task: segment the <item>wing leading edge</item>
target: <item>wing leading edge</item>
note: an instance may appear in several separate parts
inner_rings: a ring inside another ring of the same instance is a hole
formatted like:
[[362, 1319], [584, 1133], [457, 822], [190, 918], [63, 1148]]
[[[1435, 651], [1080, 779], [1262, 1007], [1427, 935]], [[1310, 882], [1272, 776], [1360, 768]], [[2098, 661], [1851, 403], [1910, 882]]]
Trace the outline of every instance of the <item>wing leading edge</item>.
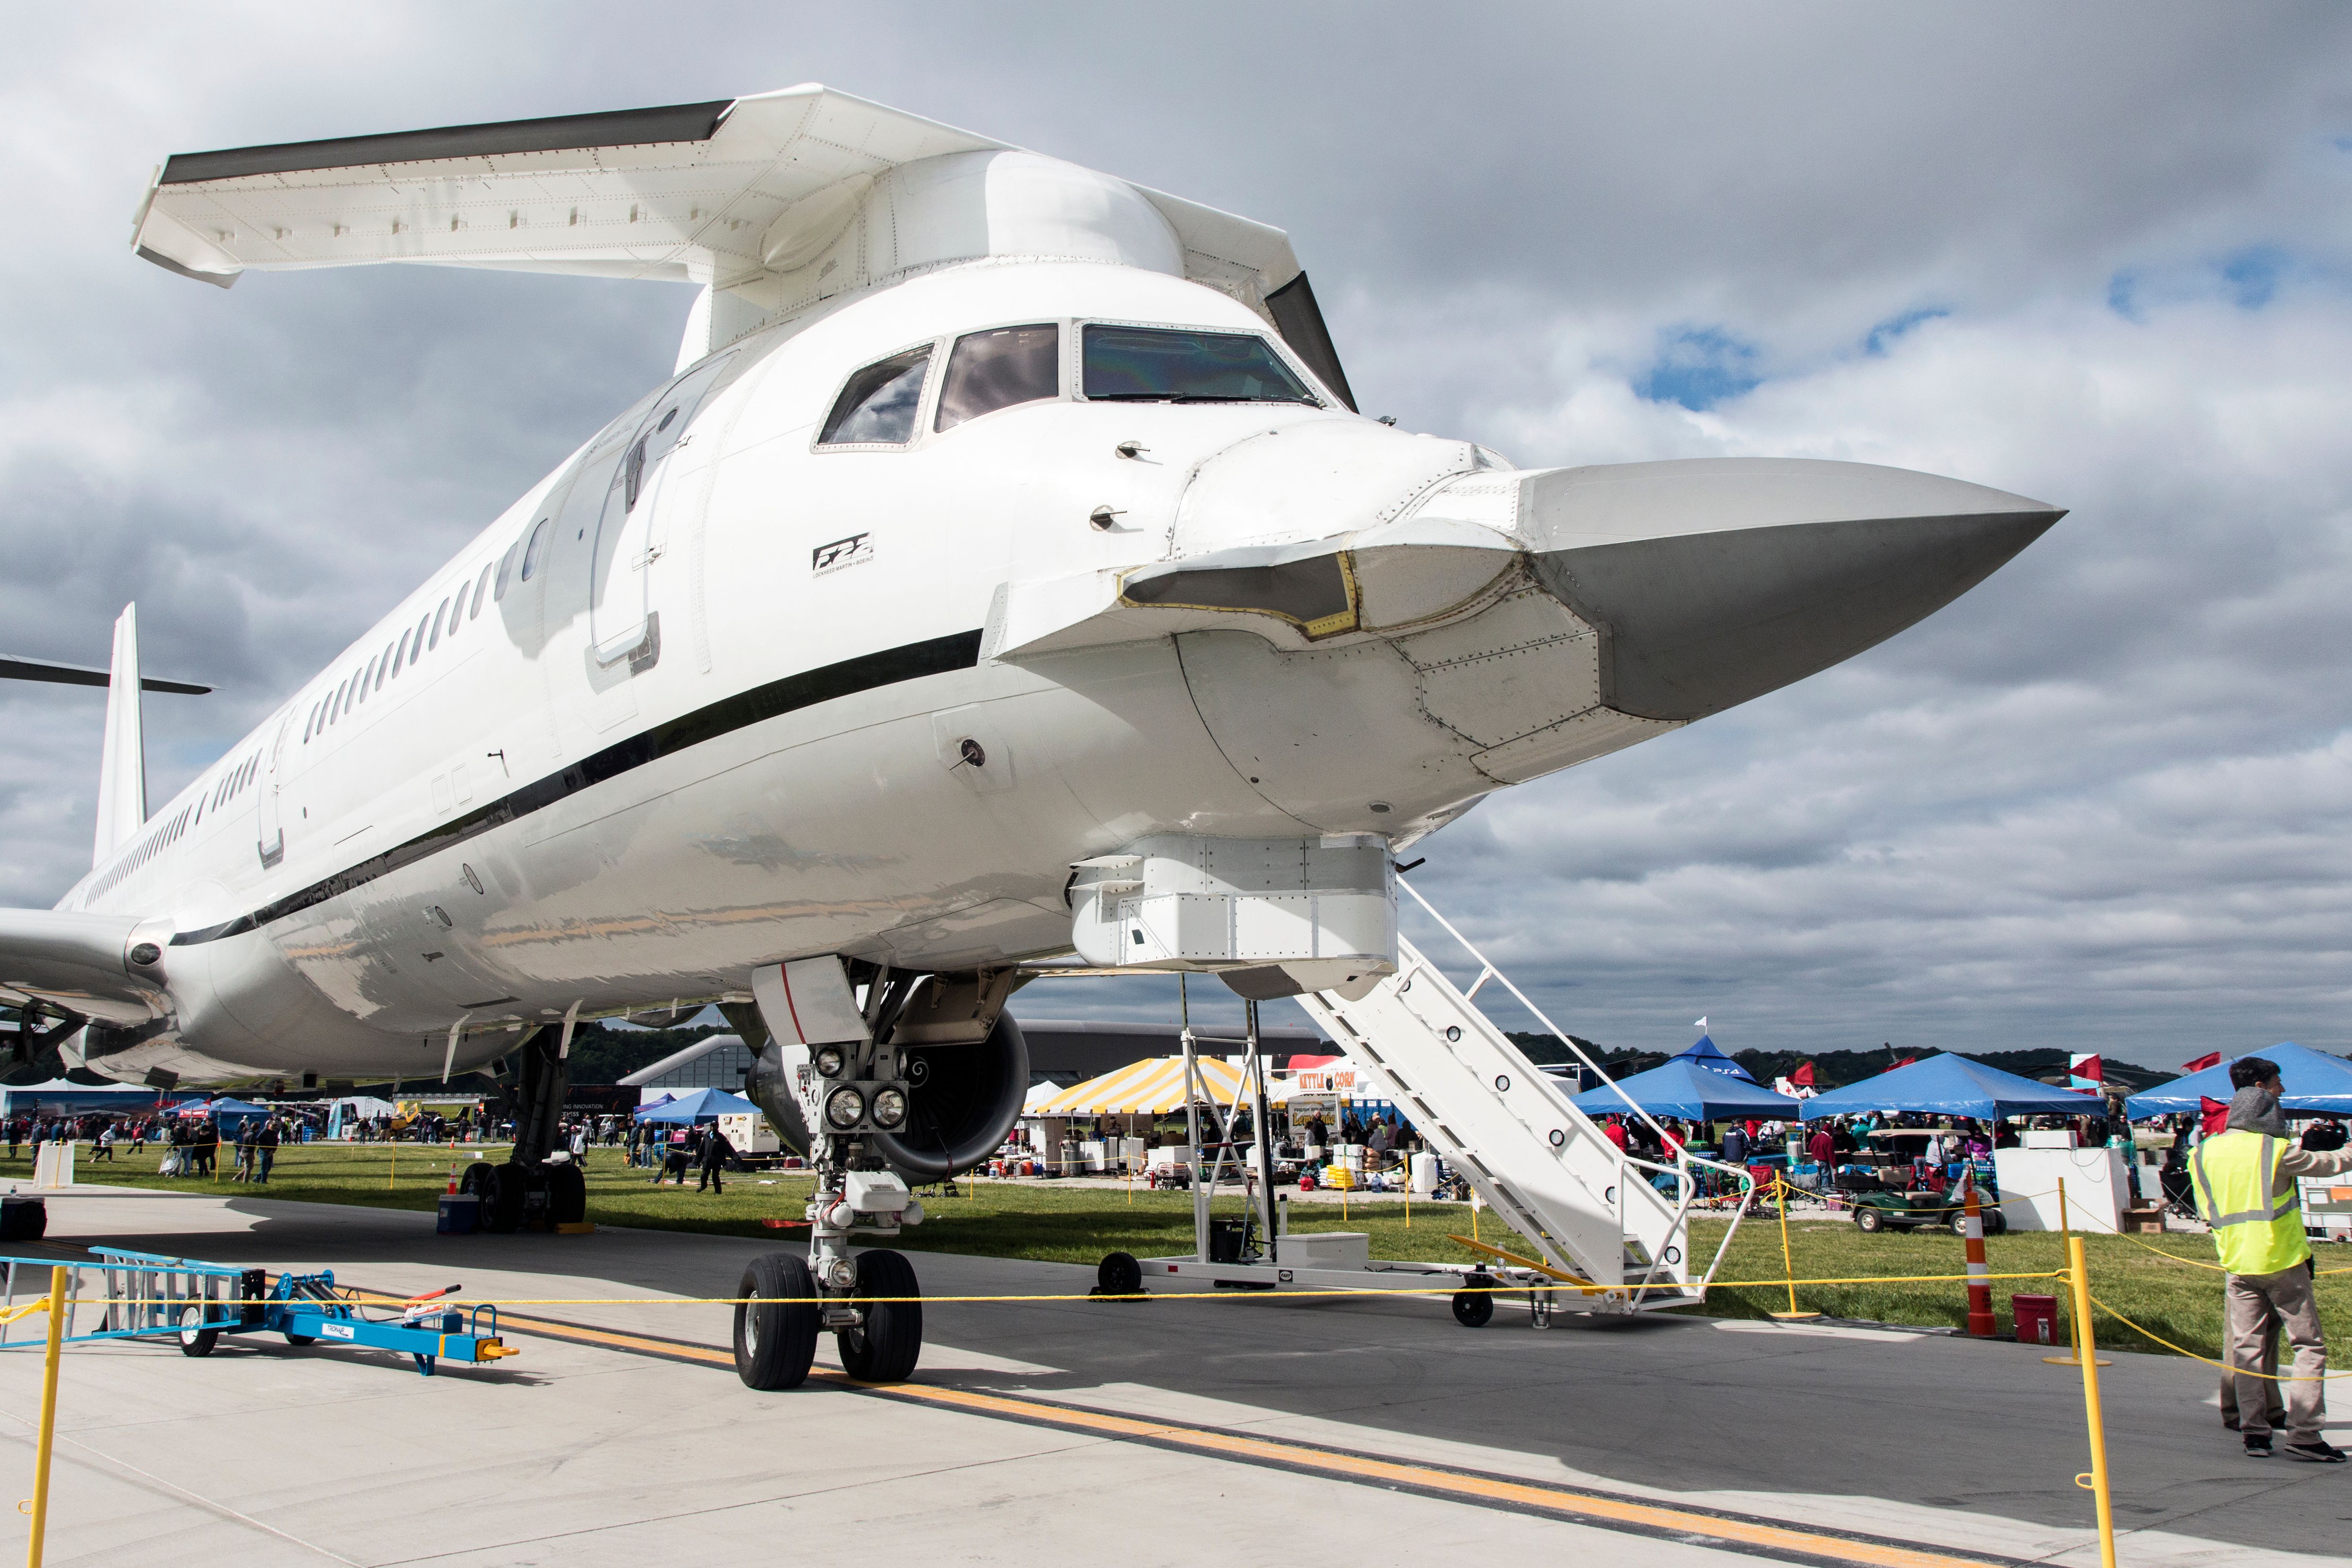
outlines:
[[[891, 177], [910, 165], [959, 153], [1025, 153], [1007, 143], [814, 85], [731, 100], [174, 155], [160, 169], [133, 225], [137, 254], [173, 271], [226, 287], [244, 272], [398, 262], [695, 283], [723, 298], [700, 311], [711, 350], [754, 326], [825, 298], [959, 256], [904, 254], [920, 223], [903, 229], [895, 209], [922, 194]], [[1129, 186], [1164, 219], [1181, 250], [1182, 276], [1231, 295], [1265, 316], [1343, 396], [1346, 382], [1284, 231], [1140, 186]], [[872, 244], [841, 243], [862, 220], [873, 225]]]

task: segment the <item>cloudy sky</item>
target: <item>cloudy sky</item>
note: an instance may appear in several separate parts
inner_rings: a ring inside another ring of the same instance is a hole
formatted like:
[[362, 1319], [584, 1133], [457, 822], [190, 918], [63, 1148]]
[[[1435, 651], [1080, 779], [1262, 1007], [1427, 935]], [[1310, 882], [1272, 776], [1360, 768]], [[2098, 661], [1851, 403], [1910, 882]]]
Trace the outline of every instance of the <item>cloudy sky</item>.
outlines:
[[[154, 165], [179, 151], [703, 99], [817, 80], [1288, 227], [1368, 412], [1494, 445], [1525, 466], [1735, 453], [1852, 458], [1954, 474], [2073, 508], [2061, 527], [1955, 608], [1839, 669], [1659, 741], [1497, 798], [1427, 844], [1417, 881], [1569, 1028], [1612, 1045], [1675, 1046], [1703, 1012], [1727, 1048], [2069, 1046], [2154, 1064], [2281, 1040], [2352, 1049], [2352, 12], [2337, 5], [1218, 5], [54, 7], [16, 13], [0, 74], [0, 173], [17, 238], [0, 252], [1, 651], [103, 664], [112, 616], [135, 597], [150, 669], [217, 683], [217, 696], [148, 700], [152, 794], [162, 800], [672, 361], [688, 289], [425, 269], [255, 277], [223, 294], [134, 260], [127, 225]], [[0, 693], [0, 903], [47, 905], [88, 866], [101, 695], [32, 686]], [[1136, 1015], [1166, 1009], [1157, 984], [1099, 998]], [[1032, 990], [1031, 1012], [1095, 1008]]]

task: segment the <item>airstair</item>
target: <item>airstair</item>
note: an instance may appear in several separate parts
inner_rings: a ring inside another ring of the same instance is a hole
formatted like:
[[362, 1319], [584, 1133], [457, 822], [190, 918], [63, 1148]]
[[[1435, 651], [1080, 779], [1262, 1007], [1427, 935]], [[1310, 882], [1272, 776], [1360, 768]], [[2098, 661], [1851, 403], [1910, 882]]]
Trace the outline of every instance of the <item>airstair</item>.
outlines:
[[[1573, 1103], [1566, 1082], [1538, 1069], [1476, 1001], [1489, 987], [1498, 987], [1590, 1068], [1599, 1066], [1410, 884], [1398, 882], [1477, 970], [1465, 990], [1411, 942], [1398, 938], [1398, 971], [1353, 1001], [1332, 990], [1298, 996], [1299, 1004], [1492, 1211], [1517, 1233], [1521, 1249], [1471, 1240], [1489, 1260], [1474, 1264], [1370, 1260], [1360, 1234], [1289, 1233], [1263, 1188], [1244, 1173], [1251, 1218], [1215, 1242], [1208, 1217], [1211, 1197], [1239, 1154], [1232, 1129], [1245, 1108], [1254, 1109], [1257, 1170], [1267, 1169], [1263, 1070], [1253, 1004], [1242, 1085], [1225, 1108], [1194, 1077], [1194, 1040], [1188, 1022], [1182, 1035], [1192, 1105], [1196, 1250], [1192, 1258], [1105, 1259], [1097, 1294], [1121, 1296], [1207, 1283], [1217, 1289], [1350, 1293], [1369, 1287], [1456, 1292], [1455, 1317], [1473, 1327], [1488, 1320], [1495, 1293], [1525, 1288], [1535, 1324], [1547, 1327], [1555, 1308], [1612, 1314], [1697, 1304], [1756, 1194], [1748, 1171], [1689, 1155], [1629, 1098], [1623, 1113], [1650, 1126], [1674, 1158], [1657, 1163], [1623, 1153]], [[1694, 1270], [1687, 1223], [1712, 1174], [1731, 1223], [1703, 1270]], [[1202, 1141], [1202, 1112], [1216, 1155], [1213, 1161]]]
[[[1566, 1082], [1539, 1070], [1475, 1002], [1482, 990], [1497, 986], [1589, 1067], [1599, 1066], [1412, 887], [1398, 883], [1478, 968], [1467, 989], [1457, 988], [1428, 956], [1400, 936], [1398, 970], [1356, 1002], [1328, 991], [1297, 998], [1308, 1014], [1409, 1118], [1436, 1153], [1520, 1236], [1549, 1275], [1580, 1282], [1584, 1311], [1628, 1312], [1688, 1305], [1699, 1301], [1730, 1239], [1728, 1231], [1703, 1270], [1693, 1270], [1686, 1222], [1709, 1169], [1740, 1197], [1730, 1216], [1734, 1231], [1752, 1197], [1753, 1180], [1745, 1170], [1696, 1158], [1661, 1137], [1675, 1155], [1671, 1163], [1650, 1162], [1622, 1153], [1572, 1101]], [[1661, 1132], [1654, 1119], [1627, 1099], [1624, 1113]]]

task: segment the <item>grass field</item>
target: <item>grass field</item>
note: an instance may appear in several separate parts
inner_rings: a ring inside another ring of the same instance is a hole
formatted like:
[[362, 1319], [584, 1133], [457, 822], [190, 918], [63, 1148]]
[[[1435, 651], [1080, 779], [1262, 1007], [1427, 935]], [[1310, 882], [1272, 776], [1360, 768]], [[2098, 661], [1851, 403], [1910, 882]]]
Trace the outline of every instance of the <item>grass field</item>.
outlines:
[[[925, 1197], [926, 1220], [897, 1243], [903, 1250], [952, 1252], [1092, 1264], [1111, 1249], [1144, 1256], [1185, 1252], [1192, 1245], [1192, 1204], [1186, 1193], [984, 1181], [958, 1183], [959, 1197]], [[2202, 1236], [2088, 1239], [2094, 1294], [2157, 1333], [2202, 1355], [2220, 1354], [2221, 1280]], [[730, 1175], [723, 1197], [651, 1184], [649, 1173], [626, 1167], [620, 1150], [595, 1149], [586, 1161], [590, 1218], [603, 1224], [768, 1238], [788, 1246], [794, 1233], [765, 1229], [762, 1218], [800, 1218], [812, 1185], [805, 1175]], [[266, 1193], [272, 1198], [429, 1210], [467, 1158], [460, 1147], [319, 1145], [283, 1147]], [[1945, 1230], [1864, 1235], [1844, 1219], [1792, 1218], [1788, 1232], [1798, 1278], [1839, 1278], [1963, 1272], [1962, 1242]], [[1414, 1203], [1410, 1223], [1399, 1204], [1293, 1207], [1293, 1229], [1365, 1231], [1375, 1258], [1469, 1261], [1475, 1254], [1445, 1239], [1449, 1233], [1470, 1234], [1473, 1220], [1465, 1206]], [[1841, 1317], [1927, 1326], [1965, 1326], [1965, 1287], [1957, 1282], [1798, 1287], [1799, 1308]], [[87, 1145], [77, 1156], [80, 1181], [237, 1192], [224, 1158], [220, 1180], [157, 1178], [160, 1151], [123, 1152], [116, 1165], [90, 1162]], [[1778, 1225], [1753, 1219], [1741, 1228], [1716, 1277], [1727, 1280], [1780, 1280], [1783, 1274]], [[2051, 1271], [2063, 1265], [2060, 1238], [2040, 1232], [1990, 1238], [1986, 1248], [1994, 1273]], [[2319, 1308], [2331, 1337], [2352, 1335], [2352, 1273], [2326, 1276], [2328, 1268], [2352, 1268], [2352, 1247], [2320, 1251]], [[1712, 1316], [1759, 1317], [1787, 1306], [1786, 1291], [1778, 1286], [1714, 1289], [1705, 1310]], [[2053, 1281], [1996, 1281], [1994, 1301], [2004, 1332], [2012, 1291], [2064, 1294]], [[2098, 1343], [2116, 1349], [2161, 1351], [2119, 1322], [2102, 1317]], [[1708, 1257], [1723, 1237], [1723, 1221], [1699, 1218], [1691, 1227], [1694, 1255]], [[28, 1149], [0, 1159], [0, 1186], [31, 1177]], [[1486, 1216], [1478, 1222], [1484, 1239], [1511, 1246], [1511, 1239]], [[1227, 1198], [1219, 1210], [1241, 1213], [1239, 1198]]]

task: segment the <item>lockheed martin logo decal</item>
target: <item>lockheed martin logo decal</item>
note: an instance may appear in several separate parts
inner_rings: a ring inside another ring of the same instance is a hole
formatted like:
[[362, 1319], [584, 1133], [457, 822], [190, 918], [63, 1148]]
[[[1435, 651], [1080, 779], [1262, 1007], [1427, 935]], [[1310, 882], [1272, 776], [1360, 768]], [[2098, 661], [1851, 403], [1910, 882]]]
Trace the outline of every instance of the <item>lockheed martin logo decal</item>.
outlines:
[[821, 575], [870, 560], [874, 553], [870, 533], [861, 533], [815, 548], [812, 553], [812, 575]]

